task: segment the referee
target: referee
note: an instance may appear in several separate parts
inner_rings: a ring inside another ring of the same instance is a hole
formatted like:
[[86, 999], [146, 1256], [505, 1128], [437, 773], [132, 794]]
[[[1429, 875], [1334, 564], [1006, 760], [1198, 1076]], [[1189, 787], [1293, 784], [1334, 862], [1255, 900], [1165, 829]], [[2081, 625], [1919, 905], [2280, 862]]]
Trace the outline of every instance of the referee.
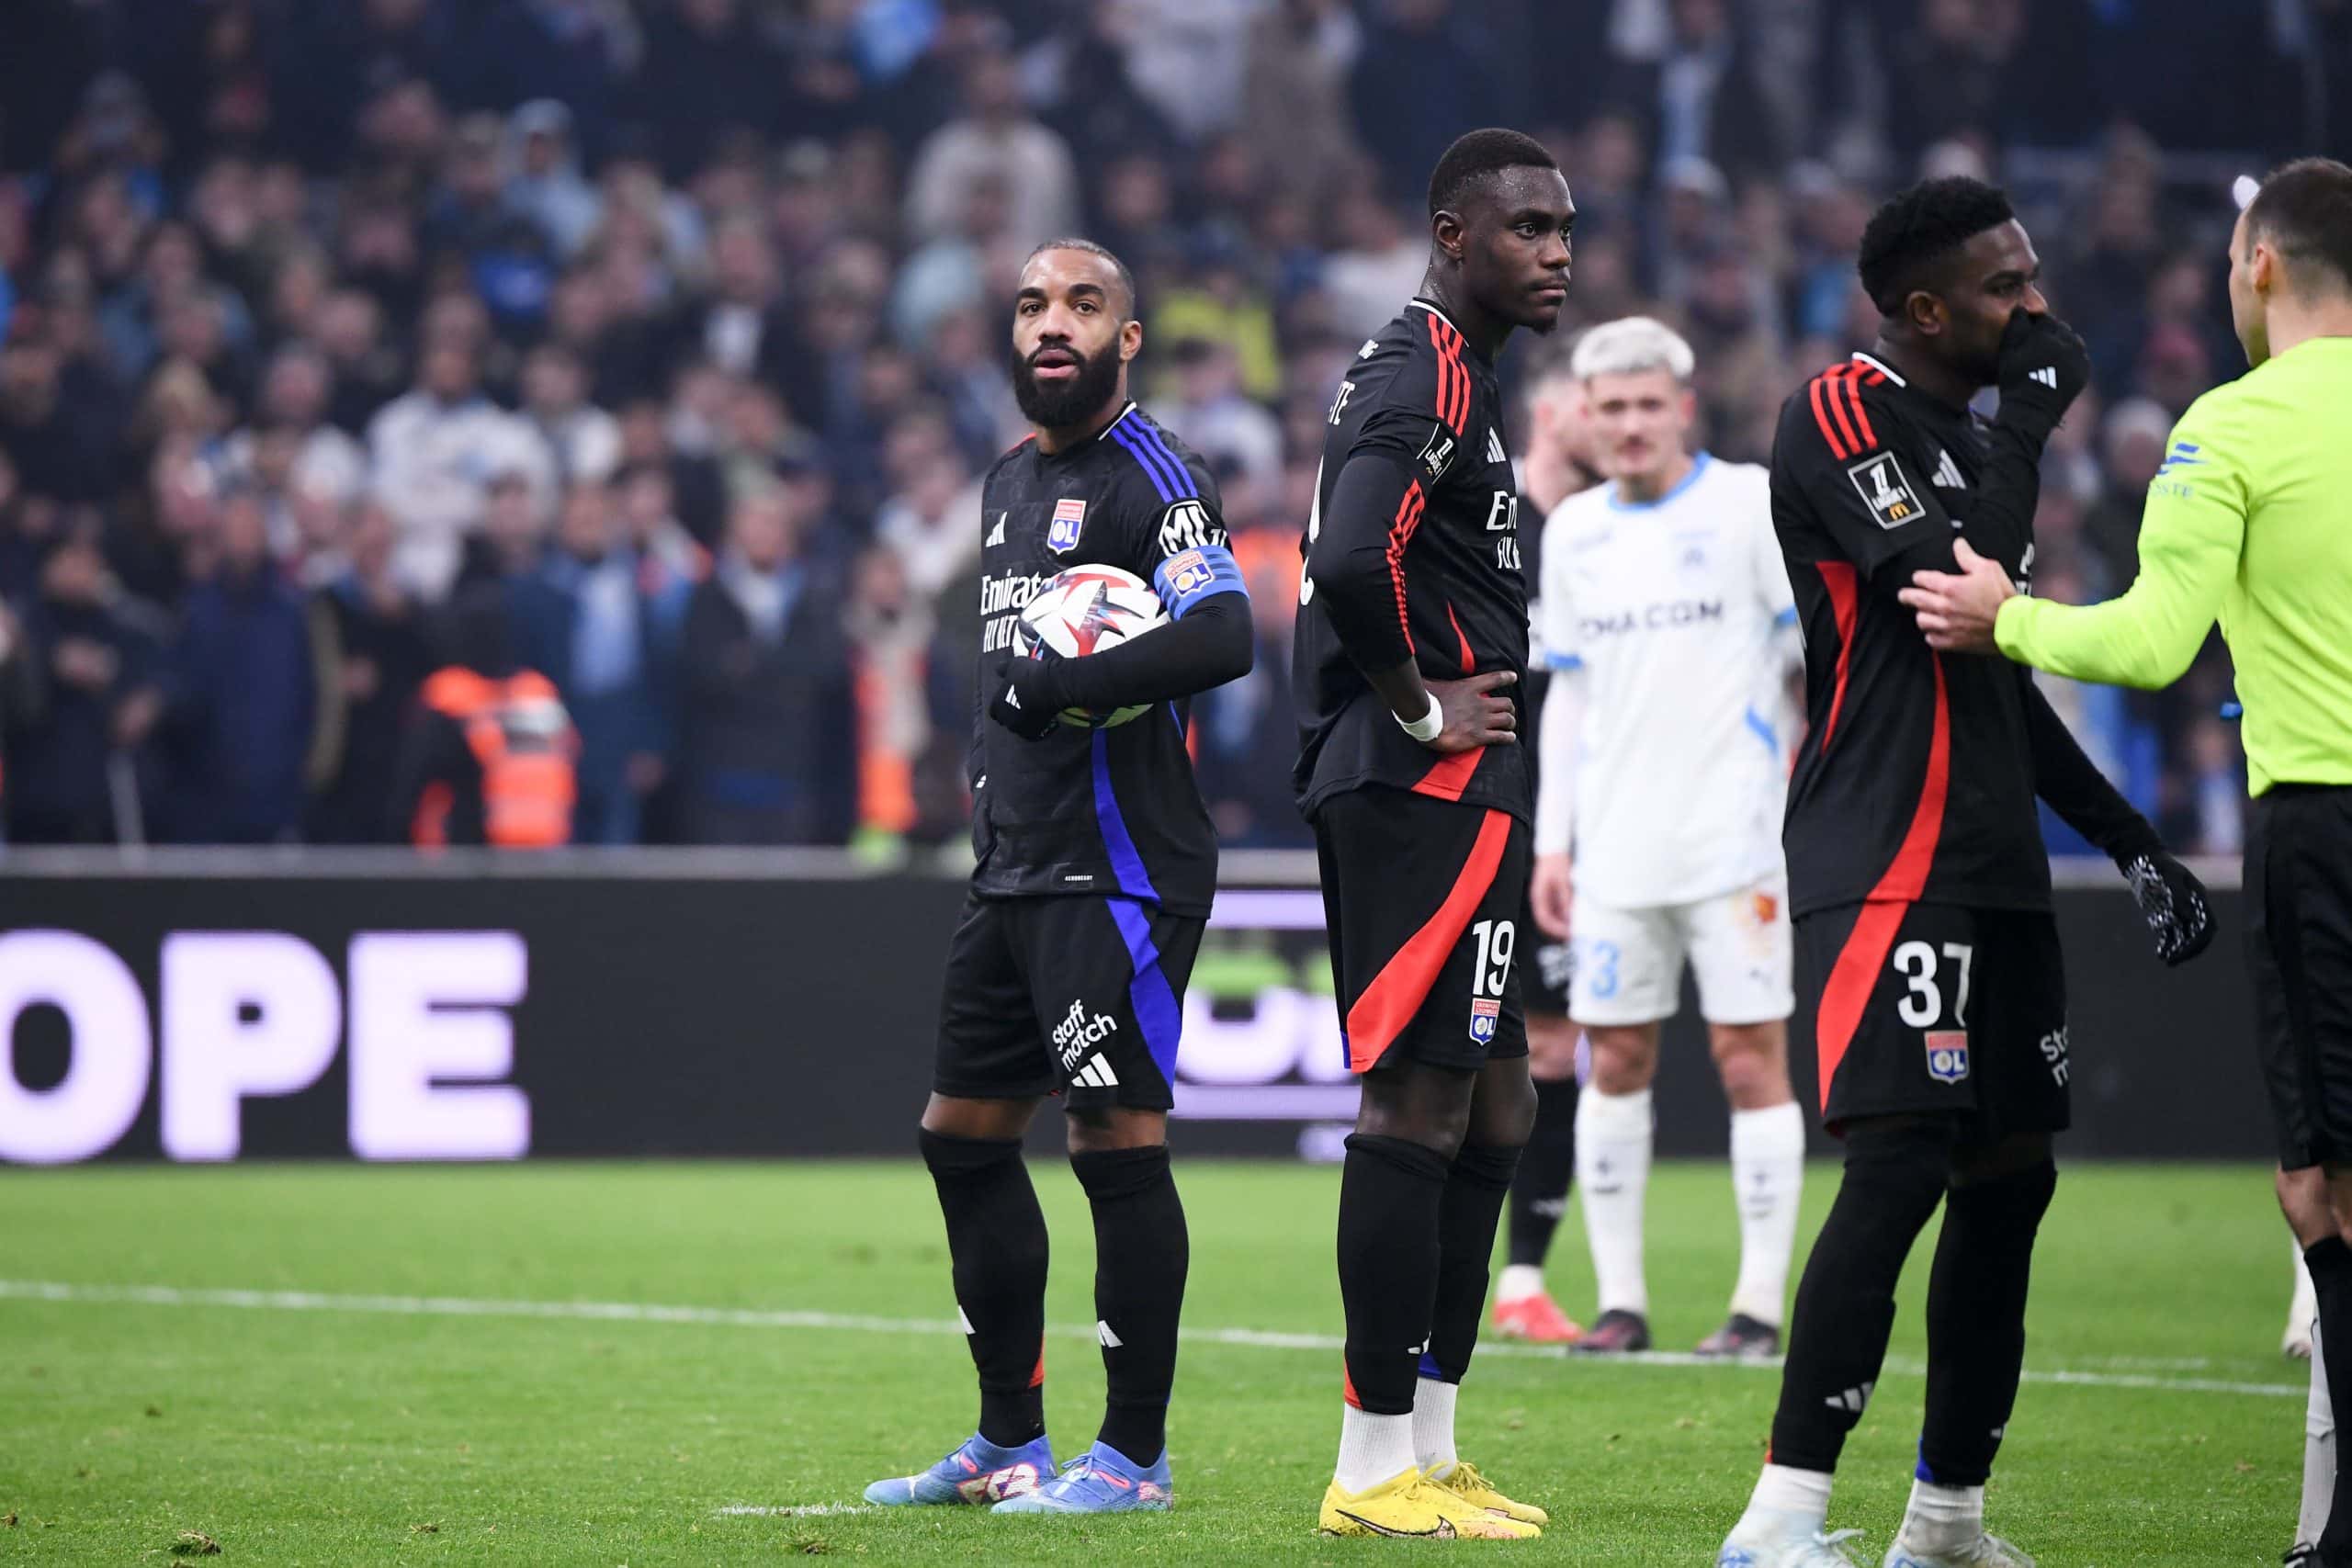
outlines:
[[[2077, 608], [2017, 595], [2000, 569], [1958, 544], [1961, 575], [1921, 571], [1902, 596], [1937, 649], [1989, 652], [2075, 679], [2155, 689], [2184, 673], [2217, 616], [2235, 665], [2253, 801], [2243, 876], [2258, 1046], [2280, 1143], [2279, 1197], [2315, 1283], [2328, 1366], [2314, 1368], [2335, 1406], [2352, 1410], [2352, 166], [2312, 157], [2277, 169], [2245, 203], [2230, 243], [2229, 301], [2250, 373], [2201, 397], [2179, 421], [2143, 512], [2138, 579], [2120, 600]], [[2352, 1565], [2352, 1467], [2338, 1467], [2324, 1533], [2316, 1532], [2311, 1484], [2295, 1562]]]

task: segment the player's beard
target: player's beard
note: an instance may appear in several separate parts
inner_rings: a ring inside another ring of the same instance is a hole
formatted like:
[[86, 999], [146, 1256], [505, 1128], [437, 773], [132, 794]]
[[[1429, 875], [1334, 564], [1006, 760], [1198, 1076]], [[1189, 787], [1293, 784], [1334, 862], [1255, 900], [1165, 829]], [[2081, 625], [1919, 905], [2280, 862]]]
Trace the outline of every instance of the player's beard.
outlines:
[[1028, 358], [1015, 355], [1012, 366], [1013, 389], [1019, 410], [1029, 423], [1043, 430], [1068, 429], [1085, 424], [1105, 406], [1115, 394], [1122, 362], [1113, 345], [1089, 357], [1071, 345], [1060, 344], [1061, 349], [1079, 360], [1079, 373], [1065, 383], [1039, 383]]

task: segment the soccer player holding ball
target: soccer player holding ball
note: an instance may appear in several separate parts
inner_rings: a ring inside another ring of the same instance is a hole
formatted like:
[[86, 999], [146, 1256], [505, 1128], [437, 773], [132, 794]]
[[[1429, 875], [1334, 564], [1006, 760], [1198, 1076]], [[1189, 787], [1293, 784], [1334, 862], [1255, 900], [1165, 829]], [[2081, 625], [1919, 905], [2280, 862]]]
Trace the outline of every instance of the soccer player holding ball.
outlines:
[[[1844, 1176], [1798, 1288], [1769, 1459], [1746, 1511], [1718, 1552], [1718, 1568], [1828, 1568], [1852, 1561], [1824, 1527], [1835, 1467], [1876, 1385], [1895, 1313], [1894, 1286], [1917, 1237], [1943, 1208], [1927, 1302], [1929, 1361], [1915, 1486], [1884, 1568], [2030, 1568], [2030, 1557], [1984, 1529], [1984, 1488], [2016, 1400], [2034, 1237], [2056, 1186], [2052, 1137], [2068, 1124], [2069, 1046], [2064, 981], [2036, 795], [2113, 858], [2128, 878], [2164, 963], [2191, 958], [2212, 936], [2203, 890], [2082, 753], [2026, 672], [1997, 659], [1934, 651], [1899, 596], [1918, 569], [1951, 570], [1962, 542], [2021, 583], [2030, 578], [2041, 449], [2089, 374], [2082, 340], [2049, 313], [2031, 243], [1999, 190], [1967, 178], [1914, 186], [1875, 212], [1861, 241], [1859, 276], [1883, 319], [1874, 348], [1817, 376], [1783, 406], [1770, 475], [1774, 522], [1804, 635], [1809, 728], [1792, 776], [1784, 836], [1802, 1008], [1815, 1021], [1825, 1125], [1844, 1141]], [[1984, 422], [1968, 405], [1984, 387], [1999, 387], [1998, 416]]]
[[[1070, 239], [1044, 244], [1026, 260], [1012, 310], [1014, 392], [1034, 434], [998, 460], [983, 480], [980, 698], [969, 761], [977, 868], [946, 960], [933, 1089], [919, 1133], [945, 1221], [956, 1299], [980, 1385], [978, 1430], [924, 1472], [875, 1483], [865, 1497], [880, 1505], [993, 1504], [1000, 1512], [1097, 1512], [1167, 1508], [1173, 1494], [1164, 1431], [1189, 1256], [1185, 1223], [1165, 1143], [1183, 997], [1215, 890], [1217, 843], [1186, 754], [1183, 699], [1247, 673], [1254, 659], [1251, 617], [1205, 464], [1127, 399], [1127, 367], [1144, 343], [1129, 270], [1100, 245]], [[1057, 1472], [1045, 1429], [1043, 1333], [1048, 1235], [1022, 1154], [1022, 1136], [1046, 1095], [1061, 1097], [1072, 1167], [1092, 1207], [1096, 1248], [1095, 1312], [1107, 1379], [1107, 1409], [1095, 1443]]]
[[1566, 181], [1542, 144], [1509, 130], [1465, 134], [1443, 153], [1430, 181], [1431, 254], [1421, 294], [1363, 345], [1334, 396], [1306, 536], [1293, 676], [1303, 741], [1294, 784], [1317, 839], [1337, 1002], [1363, 1104], [1345, 1155], [1337, 1230], [1346, 1371], [1340, 1451], [1318, 1525], [1335, 1535], [1523, 1539], [1537, 1534], [1544, 1513], [1502, 1495], [1454, 1451], [1454, 1399], [1476, 1340], [1498, 1220], [1535, 1111], [1516, 957], [1529, 869], [1530, 774], [1516, 736], [1529, 634], [1514, 485], [1493, 361], [1514, 329], [1555, 327], [1566, 294], [1574, 210]]

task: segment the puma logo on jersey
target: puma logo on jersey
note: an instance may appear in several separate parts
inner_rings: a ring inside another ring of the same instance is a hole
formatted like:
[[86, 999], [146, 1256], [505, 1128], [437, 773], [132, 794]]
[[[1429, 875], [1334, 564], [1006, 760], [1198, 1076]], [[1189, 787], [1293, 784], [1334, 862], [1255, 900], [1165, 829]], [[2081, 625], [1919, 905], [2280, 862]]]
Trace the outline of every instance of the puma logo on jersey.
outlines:
[[1932, 485], [1939, 488], [1960, 490], [1967, 488], [1966, 482], [1948, 451], [1939, 448], [1938, 468], [1931, 480]]
[[1509, 457], [1499, 435], [1499, 432], [1490, 427], [1487, 435], [1487, 458], [1490, 464], [1500, 464], [1509, 462]]

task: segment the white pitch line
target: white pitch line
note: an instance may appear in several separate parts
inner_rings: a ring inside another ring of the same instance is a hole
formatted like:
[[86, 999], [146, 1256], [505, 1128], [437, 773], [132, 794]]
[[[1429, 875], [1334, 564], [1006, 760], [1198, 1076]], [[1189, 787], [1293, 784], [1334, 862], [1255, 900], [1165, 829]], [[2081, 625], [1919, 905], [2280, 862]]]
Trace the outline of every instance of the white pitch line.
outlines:
[[[72, 1283], [0, 1279], [0, 1299], [82, 1303], [435, 1316], [678, 1324], [693, 1325], [936, 1336], [961, 1335], [956, 1321], [763, 1309], [744, 1309], [638, 1303], [566, 1302]], [[2022, 1381], [2071, 1386], [2304, 1399], [2308, 1387], [2205, 1378], [2170, 1378], [2146, 1373], [2028, 1368]], [[1188, 1342], [1250, 1348], [1339, 1353], [1344, 1344], [1338, 1336], [1227, 1327], [1184, 1329], [1182, 1337]], [[1654, 1351], [1608, 1357], [1606, 1364], [1667, 1368], [1724, 1367], [1778, 1371], [1779, 1359], [1716, 1359], [1685, 1352]], [[1571, 1361], [1567, 1348], [1495, 1341], [1480, 1346], [1478, 1358]], [[1891, 1359], [1883, 1370], [1899, 1375], [1923, 1375], [1924, 1363]], [[1051, 1331], [1065, 1338], [1095, 1340], [1095, 1330], [1073, 1325]]]
[[881, 1511], [877, 1506], [864, 1504], [821, 1503], [798, 1506], [767, 1506], [738, 1505], [723, 1506], [713, 1511], [716, 1517], [799, 1517], [866, 1514]]

